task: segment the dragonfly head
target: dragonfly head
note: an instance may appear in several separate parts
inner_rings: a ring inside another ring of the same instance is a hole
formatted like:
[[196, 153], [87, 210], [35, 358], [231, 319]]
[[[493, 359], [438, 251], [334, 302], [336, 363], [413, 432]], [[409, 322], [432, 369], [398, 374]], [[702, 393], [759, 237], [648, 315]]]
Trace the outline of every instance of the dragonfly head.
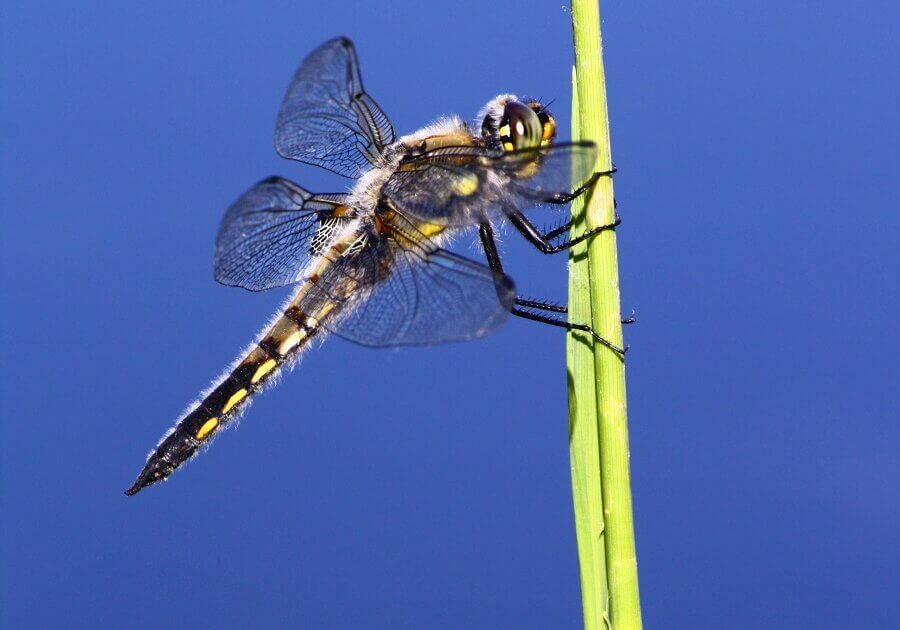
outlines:
[[545, 106], [536, 100], [529, 99], [523, 102], [513, 95], [506, 94], [497, 97], [488, 103], [482, 111], [482, 135], [488, 146], [509, 152], [513, 151], [533, 149], [551, 144], [555, 136], [557, 127], [554, 117]]

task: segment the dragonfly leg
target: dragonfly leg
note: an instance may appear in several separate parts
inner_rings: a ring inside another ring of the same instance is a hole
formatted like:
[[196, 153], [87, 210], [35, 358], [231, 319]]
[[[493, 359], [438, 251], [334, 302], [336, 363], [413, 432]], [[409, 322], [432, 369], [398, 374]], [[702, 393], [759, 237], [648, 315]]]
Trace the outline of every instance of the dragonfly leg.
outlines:
[[527, 308], [563, 314], [567, 314], [568, 310], [566, 306], [559, 305], [554, 303], [532, 300], [516, 297], [515, 301], [515, 305]]
[[566, 329], [568, 331], [580, 331], [590, 334], [594, 340], [608, 348], [617, 354], [623, 361], [629, 346], [621, 348], [610, 342], [599, 335], [587, 324], [580, 324], [558, 319], [550, 316], [518, 308], [514, 308], [511, 312], [514, 315], [527, 319]]
[[572, 226], [572, 221], [570, 220], [547, 232], [542, 235], [545, 240], [551, 241], [570, 230]]
[[584, 184], [574, 191], [570, 193], [558, 193], [551, 198], [545, 201], [548, 203], [563, 205], [567, 204], [591, 188], [600, 177], [607, 176], [612, 176], [617, 170], [614, 166], [611, 170], [595, 172]]
[[[551, 241], [570, 230], [572, 226], [572, 221], [570, 220], [543, 234], [543, 236], [546, 240]], [[617, 213], [616, 215], [616, 220], [621, 222]], [[616, 203], [614, 199], [614, 208]]]
[[614, 223], [597, 227], [586, 231], [581, 235], [563, 242], [555, 244], [550, 242], [562, 234], [570, 225], [570, 223], [543, 234], [519, 210], [510, 211], [507, 215], [512, 225], [533, 245], [544, 254], [550, 254], [562, 252], [583, 241], [603, 231], [614, 229], [621, 223], [621, 219], [617, 215]]
[[[628, 347], [620, 348], [597, 334], [589, 325], [569, 322], [552, 315], [547, 315], [533, 311], [546, 311], [551, 313], [564, 314], [568, 312], [567, 307], [543, 301], [525, 299], [516, 296], [511, 314], [533, 321], [563, 328], [569, 331], [581, 331], [589, 334], [599, 343], [612, 350], [623, 359]], [[495, 241], [492, 226], [488, 223], [482, 223], [479, 232], [489, 267], [494, 271], [499, 272], [504, 271], [502, 265]]]
[[[515, 305], [530, 309], [540, 310], [564, 314], [568, 314], [568, 307], [553, 303], [533, 300], [516, 297], [515, 300]], [[637, 319], [633, 309], [628, 317], [620, 320], [622, 325], [627, 325], [636, 323]]]

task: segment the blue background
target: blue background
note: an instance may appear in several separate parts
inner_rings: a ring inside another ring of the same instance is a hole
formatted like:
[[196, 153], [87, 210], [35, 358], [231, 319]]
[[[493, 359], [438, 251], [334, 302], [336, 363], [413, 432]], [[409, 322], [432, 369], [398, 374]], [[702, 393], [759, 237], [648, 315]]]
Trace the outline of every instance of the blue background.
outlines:
[[[252, 294], [215, 285], [211, 271], [213, 240], [221, 213], [242, 190], [265, 175], [282, 174], [314, 190], [340, 190], [346, 181], [318, 169], [281, 160], [272, 149], [273, 118], [299, 59], [331, 35], [346, 34], [357, 42], [365, 84], [404, 134], [449, 111], [469, 117], [501, 90], [552, 98], [564, 130], [569, 122], [570, 17], [563, 2], [497, 2], [280, 3], [4, 3], [0, 41], [3, 241], [2, 576], [0, 623], [4, 628], [282, 627], [577, 628], [581, 617], [568, 466], [564, 334], [519, 320], [478, 342], [421, 350], [371, 351], [332, 338], [254, 405], [241, 425], [167, 483], [129, 500], [122, 495], [157, 440], [184, 407], [253, 337], [286, 294]], [[897, 341], [898, 12], [894, 2], [604, 2], [604, 29], [621, 229], [619, 235], [624, 310], [637, 309], [640, 324], [628, 329], [631, 446], [641, 593], [648, 628], [887, 628], [900, 617]], [[509, 233], [503, 241], [508, 267], [524, 293], [564, 299], [565, 259], [545, 259]]]

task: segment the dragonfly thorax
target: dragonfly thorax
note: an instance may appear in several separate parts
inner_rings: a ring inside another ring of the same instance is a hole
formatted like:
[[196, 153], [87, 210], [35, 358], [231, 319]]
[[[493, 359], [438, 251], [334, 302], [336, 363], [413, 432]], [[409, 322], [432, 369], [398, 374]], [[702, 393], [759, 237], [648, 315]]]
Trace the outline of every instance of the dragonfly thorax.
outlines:
[[404, 153], [398, 143], [389, 147], [378, 163], [360, 176], [349, 193], [348, 204], [355, 209], [360, 216], [371, 216], [377, 208], [383, 187], [397, 169]]

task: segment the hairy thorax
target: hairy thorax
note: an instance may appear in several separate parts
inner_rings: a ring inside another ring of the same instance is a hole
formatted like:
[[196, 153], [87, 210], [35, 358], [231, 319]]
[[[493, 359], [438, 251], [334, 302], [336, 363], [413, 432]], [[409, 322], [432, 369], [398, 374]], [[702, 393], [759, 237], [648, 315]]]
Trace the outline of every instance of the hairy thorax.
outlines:
[[[379, 212], [392, 211], [404, 212], [402, 208], [388, 207], [381, 194], [383, 186], [400, 167], [404, 159], [416, 157], [440, 148], [456, 146], [470, 146], [482, 140], [475, 135], [470, 127], [457, 116], [441, 118], [412, 134], [402, 137], [395, 143], [385, 148], [379, 162], [361, 176], [350, 192], [350, 204], [356, 211], [363, 223], [372, 225], [378, 231], [373, 219]], [[446, 226], [418, 220], [415, 216], [403, 215], [423, 234], [439, 243], [445, 243], [452, 231]]]

